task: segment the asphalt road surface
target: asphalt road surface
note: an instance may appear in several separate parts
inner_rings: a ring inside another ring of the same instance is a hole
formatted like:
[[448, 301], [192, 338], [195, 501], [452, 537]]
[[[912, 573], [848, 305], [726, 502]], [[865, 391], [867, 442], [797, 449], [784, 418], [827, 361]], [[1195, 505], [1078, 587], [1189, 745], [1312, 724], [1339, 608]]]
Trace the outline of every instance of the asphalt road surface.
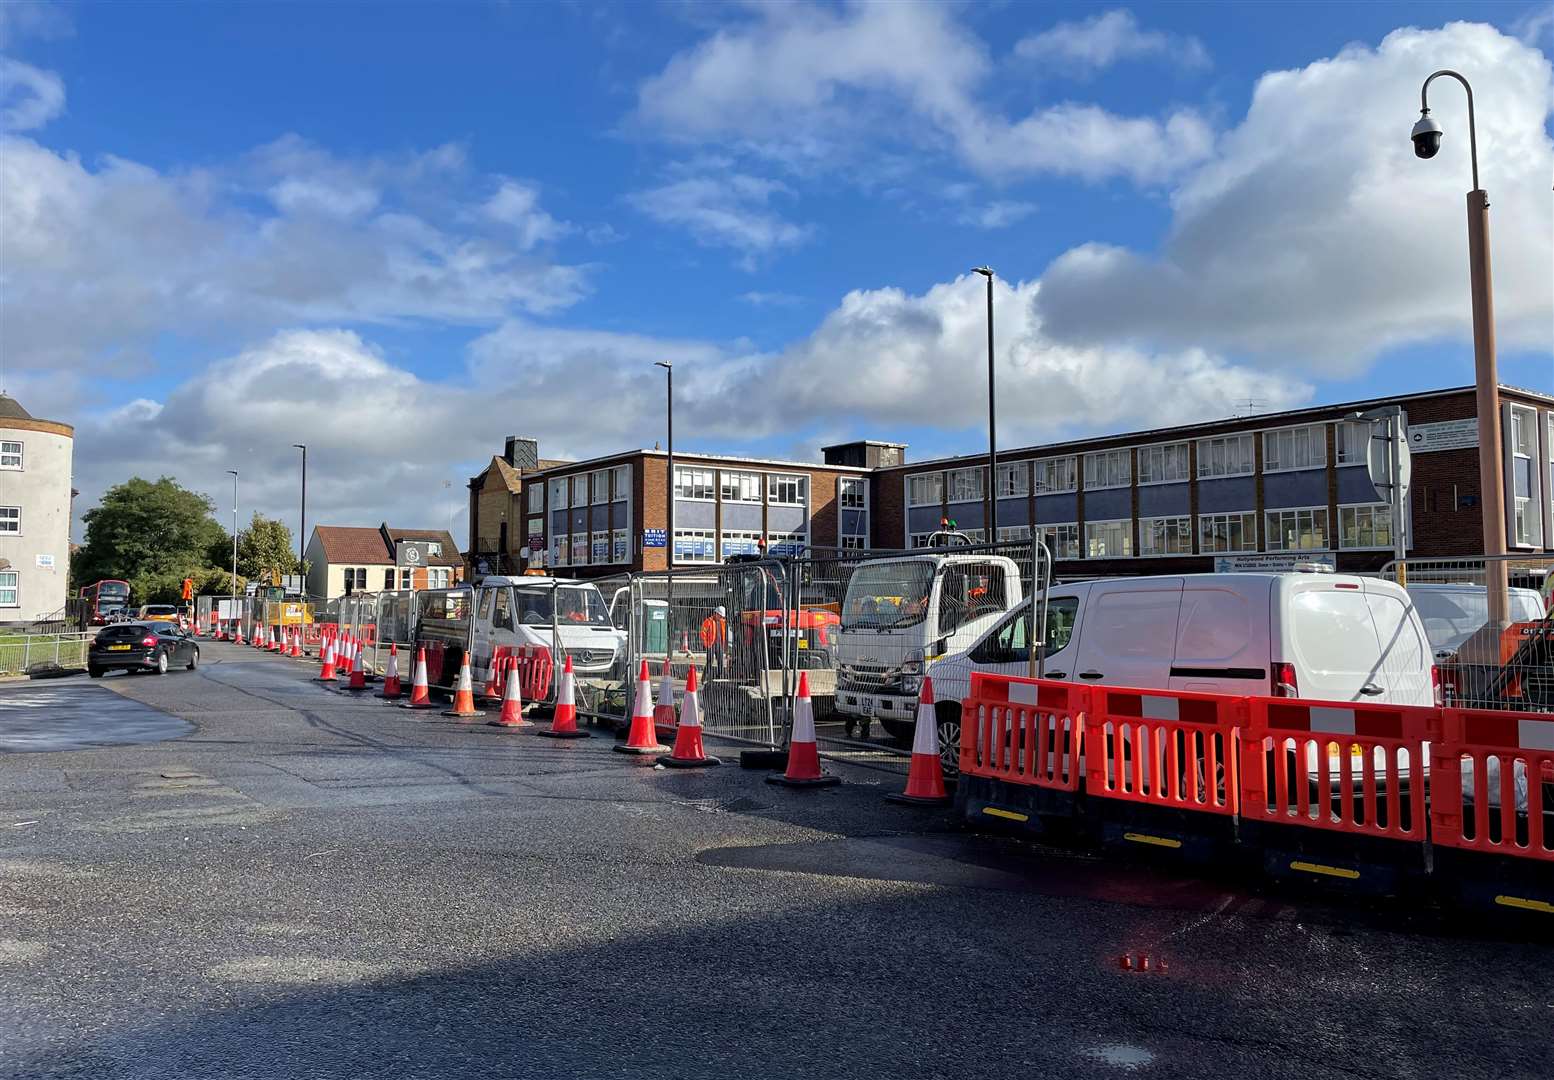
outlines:
[[[0, 686], [0, 1076], [117, 1078], [400, 1077], [1385, 1077], [1549, 1077], [1554, 1016], [1554, 948], [1399, 914], [1335, 907], [968, 834], [942, 815], [884, 803], [900, 776], [840, 764], [843, 787], [794, 793], [734, 767], [675, 773], [610, 753], [609, 737], [562, 743], [331, 693], [308, 681], [313, 667], [208, 642], [199, 672]], [[76, 747], [94, 720], [103, 745], [42, 750], [54, 721]], [[1149, 954], [1155, 971], [1123, 972], [1121, 954]]]

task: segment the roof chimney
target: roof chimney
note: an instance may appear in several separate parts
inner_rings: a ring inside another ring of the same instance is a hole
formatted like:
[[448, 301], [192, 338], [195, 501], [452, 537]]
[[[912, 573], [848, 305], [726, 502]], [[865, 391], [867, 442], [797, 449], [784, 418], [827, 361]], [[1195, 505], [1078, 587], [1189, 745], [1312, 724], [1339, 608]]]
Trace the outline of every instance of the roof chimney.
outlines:
[[508, 436], [505, 441], [504, 458], [509, 465], [522, 471], [537, 469], [539, 460], [537, 439], [517, 436]]

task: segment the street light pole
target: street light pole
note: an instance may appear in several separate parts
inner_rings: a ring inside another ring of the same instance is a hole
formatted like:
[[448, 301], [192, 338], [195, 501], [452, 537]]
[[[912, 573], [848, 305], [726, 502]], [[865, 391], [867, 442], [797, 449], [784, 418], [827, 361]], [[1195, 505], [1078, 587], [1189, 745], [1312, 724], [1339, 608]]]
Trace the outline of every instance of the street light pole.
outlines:
[[299, 575], [302, 571], [302, 564], [305, 553], [306, 480], [307, 476], [307, 448], [305, 444], [293, 444], [294, 448], [301, 450], [301, 499], [298, 542], [299, 546], [299, 561], [298, 565]]
[[674, 549], [674, 507], [675, 495], [673, 417], [673, 363], [666, 361], [659, 361], [654, 364], [666, 371], [667, 482], [666, 489], [666, 521], [667, 525], [666, 548], [666, 557], [667, 565], [672, 568]]
[[231, 585], [231, 596], [235, 608], [238, 550], [238, 470], [230, 469], [226, 471], [233, 477], [233, 555]]
[[994, 272], [989, 266], [975, 267], [974, 272], [986, 278], [988, 393], [988, 450], [989, 468], [986, 497], [984, 539], [989, 542], [996, 542], [997, 536], [996, 510], [997, 506], [996, 395], [994, 339]]
[[1473, 188], [1467, 195], [1470, 276], [1476, 379], [1476, 395], [1483, 540], [1489, 625], [1497, 635], [1508, 623], [1508, 578], [1504, 560], [1506, 527], [1497, 369], [1494, 337], [1487, 192], [1480, 187], [1477, 157], [1475, 112], [1471, 86], [1461, 74], [1445, 68], [1432, 73], [1421, 86], [1421, 116], [1412, 134], [1417, 157], [1430, 158], [1438, 152], [1442, 129], [1430, 116], [1427, 95], [1431, 82], [1443, 75], [1456, 79], [1466, 89]]

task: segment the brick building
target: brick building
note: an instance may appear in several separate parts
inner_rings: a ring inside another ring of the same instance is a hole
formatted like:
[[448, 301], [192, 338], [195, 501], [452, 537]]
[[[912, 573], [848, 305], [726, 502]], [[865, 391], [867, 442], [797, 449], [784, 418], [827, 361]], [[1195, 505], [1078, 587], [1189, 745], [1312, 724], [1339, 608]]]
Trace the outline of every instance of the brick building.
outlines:
[[525, 547], [523, 495], [523, 477], [571, 463], [557, 459], [540, 459], [536, 440], [510, 435], [505, 442], [503, 455], [493, 456], [485, 471], [469, 479], [469, 560], [471, 572], [483, 575], [489, 573], [513, 574], [522, 572], [526, 565], [517, 553]]
[[[1474, 390], [1463, 387], [1000, 451], [996, 537], [1010, 541], [1039, 534], [1056, 557], [1058, 574], [1069, 577], [1270, 567], [1315, 561], [1353, 570], [1375, 570], [1393, 556], [1390, 511], [1368, 480], [1365, 463], [1371, 429], [1348, 415], [1393, 404], [1404, 408], [1412, 455], [1412, 488], [1404, 510], [1404, 532], [1411, 557], [1469, 556], [1482, 551]], [[862, 441], [823, 448], [821, 464], [676, 453], [674, 565], [715, 564], [730, 554], [842, 548], [892, 550], [922, 546], [946, 519], [975, 539], [985, 538], [985, 456], [978, 454], [907, 464], [902, 443]], [[471, 482], [471, 537], [478, 537], [472, 562], [491, 540], [493, 513], [507, 523], [504, 565], [584, 577], [667, 566], [667, 456], [659, 450], [633, 450], [577, 463], [535, 462], [527, 469], [503, 457]], [[1511, 551], [1554, 552], [1554, 394], [1501, 387], [1502, 446], [1507, 484], [1507, 543]]]

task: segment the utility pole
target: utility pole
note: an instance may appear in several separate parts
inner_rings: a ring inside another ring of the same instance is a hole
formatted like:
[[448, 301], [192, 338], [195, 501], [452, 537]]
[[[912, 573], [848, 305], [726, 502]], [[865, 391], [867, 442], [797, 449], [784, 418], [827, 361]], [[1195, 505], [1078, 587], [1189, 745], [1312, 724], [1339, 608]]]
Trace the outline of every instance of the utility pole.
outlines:
[[974, 268], [974, 272], [986, 278], [986, 307], [988, 386], [988, 453], [989, 467], [986, 496], [986, 512], [984, 538], [987, 542], [997, 542], [997, 514], [996, 391], [994, 333], [994, 271], [988, 266]]

